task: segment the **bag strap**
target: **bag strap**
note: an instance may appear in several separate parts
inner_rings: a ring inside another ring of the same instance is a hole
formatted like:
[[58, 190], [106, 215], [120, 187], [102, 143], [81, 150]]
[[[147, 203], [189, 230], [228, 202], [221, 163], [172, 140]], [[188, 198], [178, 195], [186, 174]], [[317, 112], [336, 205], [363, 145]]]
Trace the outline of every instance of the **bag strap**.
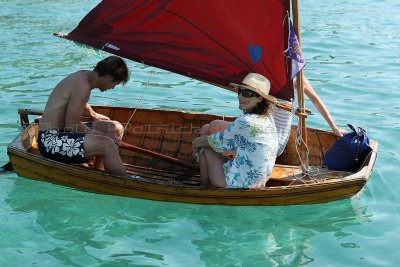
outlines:
[[356, 140], [356, 151], [355, 160], [358, 164], [358, 159], [360, 147], [361, 144], [360, 137], [363, 136], [364, 132], [365, 132], [363, 128], [358, 127], [358, 132], [356, 129], [353, 125], [349, 124], [347, 124], [348, 126], [356, 135], [355, 134]]
[[360, 140], [360, 136], [358, 133], [356, 136], [356, 140], [357, 144], [356, 149], [355, 162], [359, 163], [358, 162], [358, 159], [361, 142]]
[[364, 136], [366, 132], [363, 128], [359, 127], [358, 128], [358, 133], [356, 133], [360, 136]]
[[350, 129], [355, 133], [356, 143], [356, 150], [355, 161], [358, 162], [359, 158], [361, 143], [362, 140], [365, 140], [365, 138], [368, 138], [366, 134], [366, 132], [364, 128], [358, 127], [357, 126], [357, 130], [352, 124], [347, 124]]
[[350, 124], [347, 124], [350, 129], [357, 134], [358, 134], [354, 126]]

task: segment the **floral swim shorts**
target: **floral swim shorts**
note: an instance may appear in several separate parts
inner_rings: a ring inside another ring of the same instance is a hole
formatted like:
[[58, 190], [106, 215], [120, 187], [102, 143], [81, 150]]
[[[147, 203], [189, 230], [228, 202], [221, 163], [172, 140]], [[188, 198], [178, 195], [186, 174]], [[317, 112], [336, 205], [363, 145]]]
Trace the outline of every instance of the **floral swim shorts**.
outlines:
[[84, 133], [80, 133], [60, 132], [56, 130], [46, 130], [44, 131], [39, 131], [38, 147], [42, 155], [47, 158], [61, 162], [68, 163], [78, 163], [87, 162], [87, 159], [84, 158], [84, 141], [85, 135]]

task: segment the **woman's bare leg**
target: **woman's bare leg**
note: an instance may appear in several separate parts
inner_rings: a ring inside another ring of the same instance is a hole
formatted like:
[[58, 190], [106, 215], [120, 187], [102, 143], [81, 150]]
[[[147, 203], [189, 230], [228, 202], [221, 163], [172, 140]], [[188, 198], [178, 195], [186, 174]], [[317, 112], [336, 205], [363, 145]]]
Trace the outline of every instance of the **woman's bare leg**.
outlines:
[[[201, 177], [202, 185], [206, 187], [212, 186], [219, 187], [226, 187], [226, 180], [225, 175], [223, 171], [223, 165], [227, 159], [221, 154], [216, 152], [210, 148], [204, 148], [204, 150], [200, 157], [199, 163], [200, 167], [200, 173]], [[199, 132], [201, 136], [205, 135], [209, 135], [214, 133], [223, 131], [230, 126], [231, 122], [220, 120], [215, 120], [207, 124], [202, 126]]]
[[215, 121], [211, 121], [210, 124], [206, 124], [202, 126], [199, 133], [201, 134], [199, 135], [209, 135], [217, 132], [221, 132], [223, 131], [230, 126], [231, 122], [226, 121], [222, 120], [213, 120]]
[[210, 135], [211, 134], [218, 132], [222, 132], [223, 131], [231, 125], [231, 122], [226, 121], [222, 120], [215, 120], [211, 122], [210, 122], [208, 130]]
[[206, 135], [210, 135], [209, 128], [209, 124], [206, 124], [201, 127], [199, 132], [200, 136]]
[[226, 187], [226, 180], [225, 175], [223, 169], [223, 164], [224, 164], [226, 160], [221, 154], [214, 151], [213, 149], [209, 148], [204, 148], [203, 157], [205, 161], [204, 167], [200, 165], [201, 169], [201, 173], [207, 174], [209, 183], [213, 186], [218, 187], [222, 187], [222, 188]]
[[199, 158], [200, 175], [201, 177], [201, 185], [204, 187], [210, 187], [209, 175], [208, 174], [207, 165], [206, 160], [204, 156], [204, 152], [203, 154], [202, 152]]

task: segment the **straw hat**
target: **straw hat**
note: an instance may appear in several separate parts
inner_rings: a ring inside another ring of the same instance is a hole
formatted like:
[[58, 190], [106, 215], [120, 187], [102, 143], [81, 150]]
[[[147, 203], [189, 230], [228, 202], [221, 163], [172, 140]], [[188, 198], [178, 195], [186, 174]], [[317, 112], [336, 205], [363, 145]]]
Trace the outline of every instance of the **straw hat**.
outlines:
[[274, 102], [276, 101], [275, 97], [269, 95], [270, 87], [270, 83], [268, 79], [262, 75], [257, 73], [250, 73], [243, 79], [242, 84], [230, 83], [230, 86], [234, 87], [236, 89], [241, 88], [250, 90], [255, 92], [267, 100], [267, 101]]

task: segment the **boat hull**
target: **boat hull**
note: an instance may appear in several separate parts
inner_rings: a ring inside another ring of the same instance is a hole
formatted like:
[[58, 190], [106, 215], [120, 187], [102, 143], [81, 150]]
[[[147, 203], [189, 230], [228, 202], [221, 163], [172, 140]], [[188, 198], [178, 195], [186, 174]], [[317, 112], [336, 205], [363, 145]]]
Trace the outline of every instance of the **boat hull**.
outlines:
[[[265, 206], [324, 203], [353, 196], [360, 191], [368, 180], [376, 157], [377, 142], [371, 141], [374, 152], [370, 154], [360, 171], [354, 174], [328, 171], [320, 168], [321, 173], [326, 172], [318, 178], [308, 178], [301, 180], [297, 178], [296, 173], [300, 173], [300, 167], [292, 164], [276, 164], [272, 177], [264, 189], [208, 189], [200, 187], [200, 180], [198, 172], [191, 170], [187, 170], [183, 167], [178, 168], [169, 163], [161, 162], [132, 153], [128, 154], [121, 153], [129, 174], [137, 176], [139, 178], [130, 178], [115, 176], [89, 168], [53, 161], [42, 157], [35, 147], [35, 143], [37, 139], [37, 125], [32, 124], [8, 146], [8, 153], [14, 171], [21, 176], [32, 179], [66, 186], [92, 192], [152, 200], [202, 204], [225, 205], [261, 205]], [[191, 119], [203, 122], [200, 118], [203, 114], [190, 114]], [[291, 158], [290, 151], [285, 151], [284, 156], [286, 160]], [[97, 110], [112, 110], [112, 107], [101, 107]], [[137, 160], [129, 162], [125, 159], [137, 157]], [[128, 134], [124, 139], [133, 139], [132, 135]], [[174, 111], [173, 114], [181, 113], [187, 117], [187, 113]], [[185, 144], [174, 144], [176, 148]], [[109, 115], [113, 113], [102, 112]], [[187, 148], [181, 148], [181, 152]], [[315, 153], [312, 157], [316, 157]]]

